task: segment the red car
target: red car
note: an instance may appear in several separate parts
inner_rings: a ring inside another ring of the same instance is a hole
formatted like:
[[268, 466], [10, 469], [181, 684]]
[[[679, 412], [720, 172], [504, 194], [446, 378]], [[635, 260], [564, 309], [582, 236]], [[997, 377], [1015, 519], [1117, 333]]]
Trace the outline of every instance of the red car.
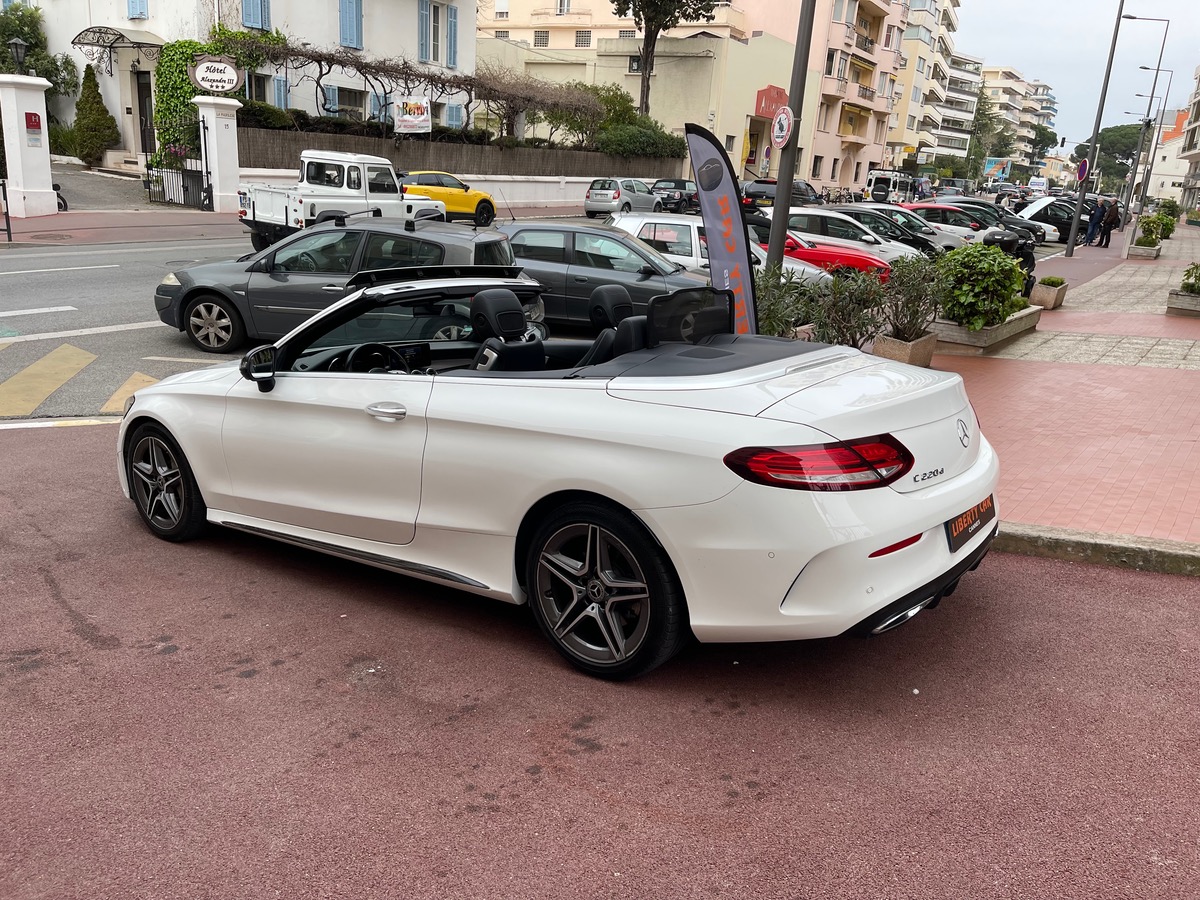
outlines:
[[[784, 243], [784, 255], [794, 258], [834, 273], [849, 269], [858, 270], [878, 275], [881, 281], [886, 282], [890, 274], [890, 265], [882, 259], [866, 252], [846, 247], [813, 242], [793, 231], [789, 231]], [[747, 224], [753, 239], [766, 249], [769, 243], [770, 220], [765, 217], [747, 217]]]

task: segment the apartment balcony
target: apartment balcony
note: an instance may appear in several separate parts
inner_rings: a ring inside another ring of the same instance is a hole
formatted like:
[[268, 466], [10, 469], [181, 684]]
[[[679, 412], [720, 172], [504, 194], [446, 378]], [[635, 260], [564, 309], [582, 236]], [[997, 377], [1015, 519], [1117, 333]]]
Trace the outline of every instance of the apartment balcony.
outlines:
[[891, 14], [894, 5], [893, 0], [860, 0], [859, 5], [859, 11], [866, 15], [876, 17], [885, 17]]
[[839, 129], [837, 133], [838, 138], [845, 144], [860, 146], [866, 146], [870, 141], [865, 131], [852, 131]]
[[570, 7], [554, 6], [533, 9], [530, 15], [531, 23], [536, 24], [542, 24], [553, 23], [562, 25], [581, 24], [590, 24], [592, 20], [592, 12], [590, 8], [571, 5]]
[[959, 25], [959, 20], [957, 11], [955, 11], [952, 5], [947, 3], [942, 10], [941, 19], [941, 25], [948, 30], [952, 32], [957, 32]]
[[924, 101], [926, 104], [935, 103], [942, 103], [946, 101], [947, 97], [945, 89], [941, 83], [935, 80], [930, 79], [927, 83], [927, 90]]
[[917, 133], [917, 148], [932, 147], [937, 147], [937, 137], [933, 130], [922, 126]]
[[849, 84], [849, 79], [826, 75], [821, 78], [821, 94], [828, 97], [846, 97]]
[[746, 30], [746, 17], [743, 9], [726, 0], [718, 0], [713, 9], [714, 18], [710, 23], [702, 20], [681, 23], [687, 25], [693, 25], [697, 24], [710, 26], [719, 25], [726, 25], [733, 31], [744, 35], [749, 34]]
[[952, 78], [947, 80], [947, 94], [972, 99], [978, 98], [979, 84], [965, 83]]

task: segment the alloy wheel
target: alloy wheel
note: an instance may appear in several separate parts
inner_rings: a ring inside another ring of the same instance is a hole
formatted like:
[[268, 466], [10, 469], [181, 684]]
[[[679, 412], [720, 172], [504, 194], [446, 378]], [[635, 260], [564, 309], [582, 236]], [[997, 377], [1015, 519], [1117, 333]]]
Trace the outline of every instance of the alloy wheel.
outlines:
[[152, 525], [163, 531], [168, 531], [178, 526], [184, 514], [185, 504], [185, 485], [181, 468], [172, 450], [161, 438], [151, 435], [143, 438], [134, 448], [130, 465], [131, 485], [136, 501], [145, 517]]
[[189, 316], [188, 327], [195, 340], [203, 346], [214, 350], [222, 349], [228, 345], [233, 337], [234, 327], [231, 317], [221, 304], [210, 301], [201, 301], [194, 306]]

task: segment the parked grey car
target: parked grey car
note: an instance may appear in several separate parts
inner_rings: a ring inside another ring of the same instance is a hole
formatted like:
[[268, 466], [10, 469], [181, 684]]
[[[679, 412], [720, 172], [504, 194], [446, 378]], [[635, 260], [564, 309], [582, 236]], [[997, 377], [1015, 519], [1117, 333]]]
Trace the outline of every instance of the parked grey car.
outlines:
[[683, 266], [667, 259], [649, 245], [619, 228], [606, 225], [590, 225], [549, 222], [519, 221], [500, 226], [500, 230], [508, 235], [518, 265], [547, 289], [542, 298], [546, 320], [574, 324], [589, 324], [589, 300], [594, 289], [600, 285], [619, 284], [628, 289], [636, 314], [643, 314], [651, 296], [708, 285], [707, 277], [686, 271]]
[[[415, 266], [460, 265], [514, 265], [508, 236], [496, 230], [427, 220], [409, 221], [379, 218], [332, 220], [306, 229], [264, 250], [233, 260], [193, 265], [170, 272], [155, 290], [155, 307], [162, 322], [182, 330], [199, 350], [216, 353], [233, 351], [248, 339], [274, 341], [291, 331], [309, 317], [346, 295], [348, 281], [359, 272]], [[443, 319], [419, 322], [429, 333], [413, 334], [413, 340], [456, 339], [469, 320], [447, 314]], [[540, 309], [526, 311], [531, 321], [540, 318]]]
[[661, 211], [663, 207], [662, 198], [651, 190], [644, 182], [631, 178], [597, 178], [592, 181], [585, 195], [584, 207], [587, 217], [592, 218], [617, 212], [640, 211]]

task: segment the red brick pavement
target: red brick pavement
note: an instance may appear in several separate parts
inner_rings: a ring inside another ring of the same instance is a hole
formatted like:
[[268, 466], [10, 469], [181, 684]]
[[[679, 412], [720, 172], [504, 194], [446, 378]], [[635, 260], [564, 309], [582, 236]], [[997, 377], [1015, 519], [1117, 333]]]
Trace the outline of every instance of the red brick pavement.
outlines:
[[1048, 331], [1165, 338], [1188, 340], [1200, 340], [1200, 318], [1159, 314], [1094, 312], [1060, 308], [1052, 311], [1044, 311], [1038, 323], [1038, 331]]
[[933, 367], [962, 374], [984, 431], [1001, 456], [1002, 470], [998, 501], [1003, 520], [1089, 531], [1200, 543], [1200, 447], [1200, 371], [1038, 362], [1002, 358], [937, 356]]

